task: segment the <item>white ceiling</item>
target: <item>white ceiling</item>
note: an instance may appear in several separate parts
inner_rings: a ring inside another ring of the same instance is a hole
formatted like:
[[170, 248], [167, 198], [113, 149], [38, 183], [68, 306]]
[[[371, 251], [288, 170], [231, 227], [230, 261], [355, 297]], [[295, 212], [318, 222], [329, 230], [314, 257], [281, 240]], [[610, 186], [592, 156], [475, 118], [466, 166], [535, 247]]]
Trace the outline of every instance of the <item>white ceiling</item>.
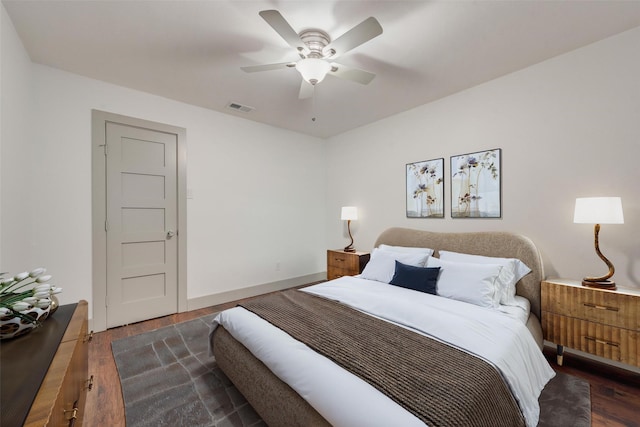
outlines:
[[[319, 137], [326, 138], [446, 96], [640, 25], [640, 1], [527, 0], [497, 1], [358, 1], [349, 0], [299, 1], [227, 1], [223, 0], [191, 1], [2, 0], [32, 60], [52, 67], [191, 104]], [[293, 61], [299, 57], [257, 13], [266, 9], [277, 9], [297, 32], [311, 27], [322, 29], [334, 39], [371, 15], [377, 18], [384, 30], [383, 34], [342, 56], [338, 62], [377, 73], [376, 78], [367, 86], [329, 76], [317, 86], [313, 99], [298, 100], [301, 76], [293, 68], [248, 74], [240, 70], [241, 66]], [[256, 108], [251, 113], [243, 113], [226, 109], [229, 101]]]

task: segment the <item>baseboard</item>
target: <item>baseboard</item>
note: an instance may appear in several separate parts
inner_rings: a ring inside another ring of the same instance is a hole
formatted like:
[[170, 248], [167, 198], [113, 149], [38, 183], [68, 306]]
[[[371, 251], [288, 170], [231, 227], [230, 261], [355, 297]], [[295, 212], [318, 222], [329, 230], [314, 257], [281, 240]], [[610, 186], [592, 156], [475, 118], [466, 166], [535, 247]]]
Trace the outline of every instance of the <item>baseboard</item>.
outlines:
[[194, 310], [254, 296], [276, 291], [287, 289], [317, 281], [326, 280], [326, 272], [317, 273], [293, 278], [280, 281], [272, 282], [248, 287], [195, 298], [187, 299], [187, 311]]
[[[288, 279], [280, 281], [272, 282], [248, 287], [195, 298], [187, 299], [187, 311], [194, 310], [224, 303], [267, 293], [291, 288], [315, 282], [327, 280], [327, 271]], [[105, 330], [94, 330], [93, 318], [88, 318], [89, 330], [99, 332]]]

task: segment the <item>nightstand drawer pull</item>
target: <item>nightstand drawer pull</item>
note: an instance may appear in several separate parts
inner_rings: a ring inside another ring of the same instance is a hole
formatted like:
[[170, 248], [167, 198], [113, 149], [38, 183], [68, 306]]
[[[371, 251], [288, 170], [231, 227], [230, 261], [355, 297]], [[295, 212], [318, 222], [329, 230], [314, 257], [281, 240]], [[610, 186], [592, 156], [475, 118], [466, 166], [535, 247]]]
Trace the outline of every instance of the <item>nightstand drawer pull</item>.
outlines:
[[346, 260], [343, 258], [334, 258], [335, 261], [343, 262]]
[[604, 306], [591, 303], [583, 303], [584, 306], [601, 310], [618, 311], [619, 311], [619, 308], [617, 307]]
[[588, 336], [584, 336], [585, 339], [598, 343], [612, 346], [619, 347], [619, 344], [617, 343], [605, 341], [598, 339], [594, 337]]

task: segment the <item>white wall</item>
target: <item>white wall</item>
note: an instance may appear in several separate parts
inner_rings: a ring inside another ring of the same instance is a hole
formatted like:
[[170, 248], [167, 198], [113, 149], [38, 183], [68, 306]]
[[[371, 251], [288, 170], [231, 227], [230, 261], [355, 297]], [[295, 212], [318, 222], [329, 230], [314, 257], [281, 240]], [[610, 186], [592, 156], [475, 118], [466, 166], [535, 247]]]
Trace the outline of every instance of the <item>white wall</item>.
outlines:
[[[582, 278], [586, 275], [603, 275], [608, 269], [593, 251], [593, 226], [572, 223], [575, 197], [604, 195], [622, 196], [625, 225], [603, 225], [600, 234], [601, 251], [616, 265], [615, 278], [620, 286], [640, 288], [640, 201], [638, 197], [640, 146], [640, 55], [640, 27], [632, 30], [446, 98], [341, 135], [330, 140], [328, 153], [327, 222], [328, 241], [332, 247], [343, 247], [347, 241], [344, 224], [339, 219], [340, 206], [353, 205], [360, 207], [361, 219], [352, 223], [356, 248], [370, 251], [379, 232], [392, 225], [438, 231], [470, 231], [501, 230], [517, 232], [531, 237], [542, 251], [548, 277]], [[450, 206], [449, 156], [502, 147], [503, 219], [451, 219], [449, 207], [445, 219], [407, 219], [405, 215], [405, 164], [413, 162], [445, 157], [445, 205]]]
[[[322, 140], [83, 77], [29, 62], [13, 28], [3, 27], [3, 64], [21, 57], [19, 73], [3, 73], [2, 208], [2, 271], [17, 272], [44, 265], [54, 277], [55, 284], [64, 288], [60, 299], [63, 304], [83, 298], [91, 302], [91, 109], [97, 109], [186, 128], [188, 157], [187, 186], [193, 190], [193, 199], [188, 199], [188, 295], [190, 299], [321, 272], [325, 270], [325, 234], [324, 230], [326, 177], [325, 144]], [[9, 111], [6, 106], [15, 104], [19, 109]], [[12, 86], [12, 92], [4, 92], [7, 86]], [[10, 46], [5, 50], [5, 38]]]
[[[31, 245], [34, 235], [32, 224], [32, 213], [38, 202], [29, 191], [33, 179], [32, 146], [30, 112], [32, 104], [31, 79], [31, 62], [3, 5], [0, 11], [1, 65], [0, 76], [1, 109], [0, 124], [0, 237], [0, 271], [8, 271], [8, 259], [21, 260], [25, 263], [31, 263]], [[16, 223], [24, 221], [24, 226], [16, 227]]]

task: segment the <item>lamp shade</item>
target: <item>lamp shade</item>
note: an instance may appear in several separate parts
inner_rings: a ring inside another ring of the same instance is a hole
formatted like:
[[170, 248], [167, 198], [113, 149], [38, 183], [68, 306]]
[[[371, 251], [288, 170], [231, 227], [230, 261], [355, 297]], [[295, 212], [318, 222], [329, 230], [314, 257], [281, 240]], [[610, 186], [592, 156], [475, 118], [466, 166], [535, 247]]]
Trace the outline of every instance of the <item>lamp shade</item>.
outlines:
[[330, 64], [324, 60], [316, 58], [306, 58], [296, 62], [296, 68], [307, 82], [314, 85], [322, 81], [331, 68]]
[[624, 224], [622, 205], [620, 197], [591, 197], [589, 198], [577, 198], [576, 201], [574, 215], [574, 223], [605, 224]]
[[357, 207], [342, 207], [341, 215], [341, 219], [344, 220], [358, 220]]

